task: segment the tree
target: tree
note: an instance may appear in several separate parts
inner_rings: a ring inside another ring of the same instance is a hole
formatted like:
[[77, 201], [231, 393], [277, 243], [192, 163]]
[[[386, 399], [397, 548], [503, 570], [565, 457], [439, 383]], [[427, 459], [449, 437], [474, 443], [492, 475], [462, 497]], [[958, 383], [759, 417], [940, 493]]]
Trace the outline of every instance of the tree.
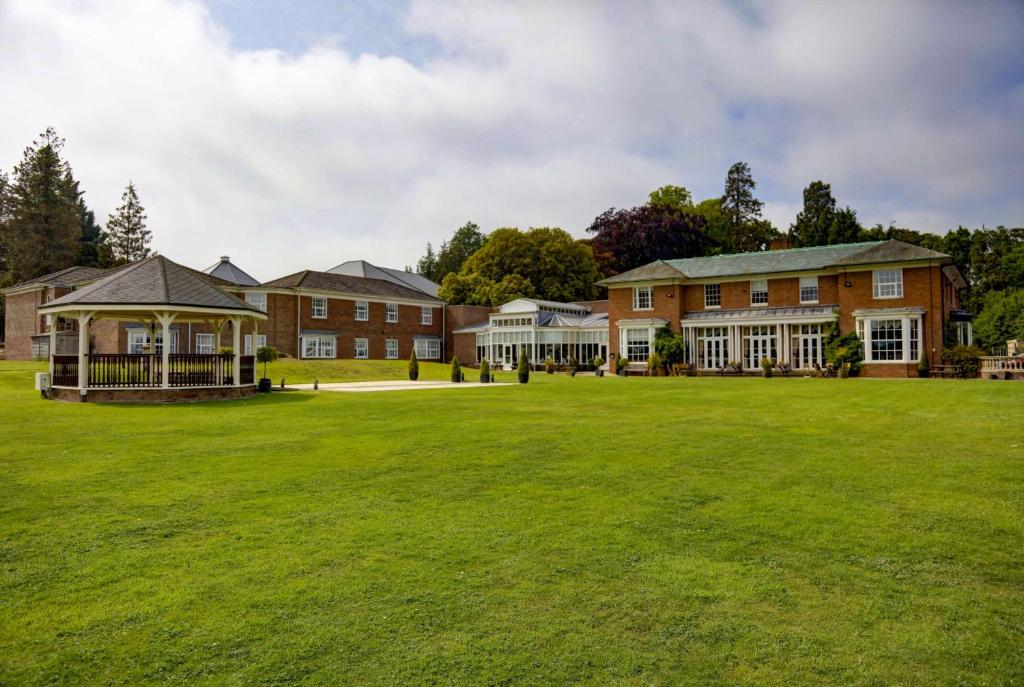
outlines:
[[146, 229], [146, 215], [143, 207], [139, 201], [134, 185], [131, 180], [122, 196], [122, 205], [108, 217], [107, 226], [112, 254], [115, 261], [121, 264], [138, 261], [150, 255], [151, 232]]
[[93, 267], [109, 267], [112, 263], [112, 256], [107, 234], [95, 220], [95, 213], [86, 206], [84, 199], [80, 197], [78, 203], [78, 210], [81, 233], [80, 242], [80, 249], [76, 264]]
[[64, 142], [51, 127], [46, 129], [34, 143], [25, 149], [21, 163], [14, 166], [13, 178], [8, 182], [4, 205], [7, 218], [3, 224], [0, 242], [5, 245], [8, 281], [16, 282], [60, 270], [73, 265], [79, 253], [81, 231], [78, 211], [79, 191], [69, 165], [60, 157]]
[[985, 295], [981, 312], [974, 320], [973, 327], [977, 341], [982, 347], [990, 349], [1004, 345], [1010, 339], [1024, 340], [1024, 287], [991, 292]]
[[574, 240], [562, 229], [542, 227], [523, 232], [515, 228], [499, 228], [488, 236], [486, 243], [467, 260], [460, 271], [444, 276], [439, 296], [452, 304], [498, 305], [518, 297], [531, 297], [559, 301], [590, 300], [597, 294], [594, 283], [598, 278], [597, 266], [590, 247]]
[[653, 191], [649, 195], [649, 205], [660, 207], [666, 207], [681, 210], [688, 208], [692, 206], [692, 197], [689, 191], [684, 187], [669, 185], [665, 185]]
[[594, 236], [591, 240], [592, 251], [602, 273], [607, 276], [623, 272], [659, 259], [685, 258], [707, 255], [712, 246], [705, 230], [706, 224], [704, 218], [688, 211], [665, 205], [652, 205], [648, 204], [630, 209], [610, 209], [598, 216], [586, 231]]
[[472, 222], [468, 222], [455, 231], [450, 241], [443, 242], [439, 251], [434, 252], [429, 242], [425, 254], [417, 263], [417, 272], [437, 283], [441, 283], [447, 274], [456, 273], [460, 271], [468, 258], [484, 246], [487, 238], [480, 230], [479, 226]]
[[862, 240], [863, 229], [858, 221], [856, 211], [847, 206], [846, 208], [836, 211], [829, 227], [827, 241], [829, 245], [858, 242]]
[[722, 197], [714, 197], [702, 201], [694, 205], [689, 209], [689, 213], [702, 217], [705, 221], [705, 232], [710, 245], [708, 250], [709, 254], [727, 253], [732, 251], [727, 239], [729, 231], [729, 220], [722, 208]]
[[753, 196], [756, 184], [752, 177], [749, 165], [744, 162], [737, 162], [730, 167], [727, 174], [724, 191], [721, 201], [721, 207], [726, 219], [726, 234], [724, 238], [730, 252], [746, 252], [766, 249], [775, 231], [770, 224], [761, 219], [763, 203]]
[[830, 185], [819, 180], [813, 182], [803, 190], [803, 210], [797, 215], [795, 223], [789, 228], [790, 239], [795, 247], [828, 245], [830, 231], [836, 212], [836, 201], [832, 195]]

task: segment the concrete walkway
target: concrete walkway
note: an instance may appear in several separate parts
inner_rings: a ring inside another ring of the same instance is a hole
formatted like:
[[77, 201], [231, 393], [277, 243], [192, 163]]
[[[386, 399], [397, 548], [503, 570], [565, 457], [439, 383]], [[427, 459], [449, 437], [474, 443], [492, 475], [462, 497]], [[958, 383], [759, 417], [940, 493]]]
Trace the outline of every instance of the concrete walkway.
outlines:
[[[453, 383], [449, 381], [415, 381], [398, 380], [394, 381], [357, 382], [343, 383], [319, 383], [319, 391], [363, 393], [368, 392], [420, 390], [425, 389], [451, 389], [507, 386], [512, 384], [506, 383], [494, 383], [482, 384], [478, 382], [471, 382]], [[296, 384], [285, 387], [291, 390], [313, 390], [313, 384]]]

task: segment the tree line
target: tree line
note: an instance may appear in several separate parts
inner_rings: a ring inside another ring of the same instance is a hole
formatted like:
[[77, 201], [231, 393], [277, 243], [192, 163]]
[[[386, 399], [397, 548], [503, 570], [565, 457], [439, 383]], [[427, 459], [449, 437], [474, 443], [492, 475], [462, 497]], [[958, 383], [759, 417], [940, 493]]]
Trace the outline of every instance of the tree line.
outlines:
[[767, 250], [774, 239], [785, 239], [794, 248], [896, 239], [949, 254], [964, 275], [969, 287], [962, 292], [964, 308], [977, 314], [975, 330], [979, 343], [987, 347], [999, 346], [1012, 337], [1024, 339], [1024, 228], [957, 228], [942, 236], [893, 225], [864, 227], [852, 207], [839, 207], [830, 184], [816, 179], [803, 190], [803, 207], [784, 233], [762, 217], [763, 203], [755, 196], [757, 186], [747, 162], [736, 162], [727, 172], [722, 195], [695, 202], [690, 192], [683, 186], [667, 185], [650, 192], [647, 203], [633, 208], [610, 208], [596, 217], [586, 230], [588, 238], [575, 240], [561, 228], [500, 228], [487, 235], [473, 222], [465, 224], [435, 252], [429, 243], [415, 270], [441, 285], [440, 296], [451, 303], [496, 306], [520, 296], [559, 301], [588, 301], [600, 295], [594, 281], [659, 260]]
[[[95, 214], [86, 204], [83, 192], [68, 161], [63, 158], [64, 141], [50, 126], [24, 150], [21, 161], [15, 164], [10, 174], [0, 169], [0, 289], [74, 266], [111, 267], [142, 259], [150, 254], [151, 232], [146, 229], [146, 215], [133, 183], [129, 182], [122, 196], [121, 205], [109, 215], [105, 228], [96, 221]], [[0, 298], [0, 340], [3, 336], [5, 302]]]

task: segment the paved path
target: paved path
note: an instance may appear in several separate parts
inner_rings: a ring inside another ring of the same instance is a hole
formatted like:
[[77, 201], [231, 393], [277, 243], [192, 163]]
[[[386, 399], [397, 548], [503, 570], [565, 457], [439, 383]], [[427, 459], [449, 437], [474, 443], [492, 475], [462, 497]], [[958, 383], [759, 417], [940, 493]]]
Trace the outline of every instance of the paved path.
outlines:
[[[510, 383], [494, 383], [482, 384], [478, 382], [470, 382], [454, 383], [446, 381], [377, 381], [375, 382], [326, 383], [319, 384], [319, 391], [344, 392], [354, 392], [403, 391], [425, 389], [448, 389], [508, 386]], [[287, 385], [287, 389], [300, 390], [313, 390], [313, 384]]]

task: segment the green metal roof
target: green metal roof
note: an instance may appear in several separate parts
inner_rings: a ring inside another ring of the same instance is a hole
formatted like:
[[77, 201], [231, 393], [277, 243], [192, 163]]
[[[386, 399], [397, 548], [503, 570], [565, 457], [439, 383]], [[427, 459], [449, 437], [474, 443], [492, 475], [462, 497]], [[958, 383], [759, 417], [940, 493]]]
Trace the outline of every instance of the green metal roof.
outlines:
[[608, 278], [598, 283], [606, 285], [627, 282], [673, 278], [704, 279], [748, 275], [807, 271], [864, 264], [908, 262], [922, 260], [950, 260], [948, 255], [900, 241], [890, 240], [768, 251], [763, 251], [694, 258], [662, 260]]

